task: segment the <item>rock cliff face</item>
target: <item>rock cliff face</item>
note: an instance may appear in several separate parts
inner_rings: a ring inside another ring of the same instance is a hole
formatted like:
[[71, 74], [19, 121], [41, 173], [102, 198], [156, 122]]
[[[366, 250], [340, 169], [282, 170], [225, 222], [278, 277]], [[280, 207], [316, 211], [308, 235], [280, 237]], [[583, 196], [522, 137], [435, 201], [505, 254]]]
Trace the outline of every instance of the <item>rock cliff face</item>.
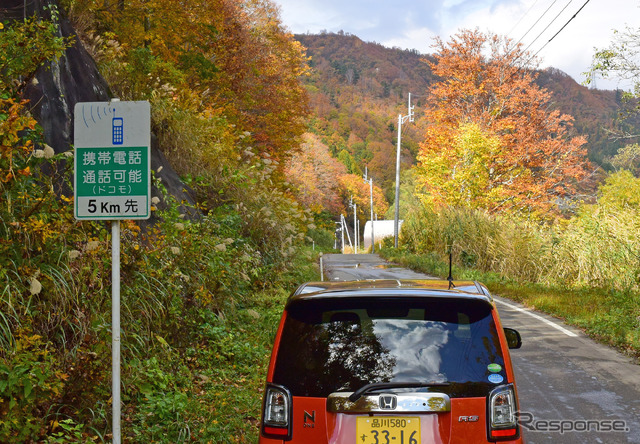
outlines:
[[[72, 149], [73, 139], [73, 111], [76, 103], [83, 102], [108, 101], [113, 97], [107, 83], [100, 73], [93, 59], [76, 38], [74, 43], [59, 60], [53, 61], [39, 69], [34, 79], [24, 91], [24, 98], [30, 100], [32, 114], [44, 131], [45, 142], [58, 153]], [[194, 194], [180, 179], [158, 147], [157, 140], [152, 133], [151, 166], [155, 172], [162, 166], [161, 172], [157, 174], [169, 192], [180, 202], [195, 203]], [[47, 17], [47, 9], [52, 6], [58, 7], [57, 0], [31, 0], [25, 3], [21, 0], [8, 0], [0, 11], [0, 18], [19, 19], [35, 15]], [[75, 32], [69, 20], [61, 14], [59, 26], [60, 35], [64, 37], [73, 36]], [[158, 191], [154, 189], [151, 194], [158, 196]], [[188, 211], [192, 216], [196, 216], [195, 211]]]

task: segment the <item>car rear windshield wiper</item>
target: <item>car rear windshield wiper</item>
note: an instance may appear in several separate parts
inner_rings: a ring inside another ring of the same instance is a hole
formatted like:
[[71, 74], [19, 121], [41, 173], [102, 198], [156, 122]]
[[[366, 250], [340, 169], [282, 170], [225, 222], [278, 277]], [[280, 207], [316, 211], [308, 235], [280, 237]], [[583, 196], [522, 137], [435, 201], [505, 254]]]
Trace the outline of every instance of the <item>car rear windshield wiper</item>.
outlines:
[[371, 391], [398, 388], [408, 388], [431, 387], [448, 386], [451, 384], [447, 382], [441, 382], [431, 381], [429, 382], [380, 382], [367, 384], [358, 389], [349, 396], [349, 401], [354, 402], [356, 401], [365, 394]]

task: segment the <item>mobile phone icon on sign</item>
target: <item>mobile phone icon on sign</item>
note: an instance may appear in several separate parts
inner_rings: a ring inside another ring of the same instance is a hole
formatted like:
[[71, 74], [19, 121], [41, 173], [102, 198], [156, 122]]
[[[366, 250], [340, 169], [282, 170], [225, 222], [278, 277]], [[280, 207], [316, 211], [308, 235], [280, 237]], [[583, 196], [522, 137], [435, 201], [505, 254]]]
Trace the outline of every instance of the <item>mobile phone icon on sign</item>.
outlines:
[[114, 117], [112, 120], [112, 145], [123, 145], [123, 118]]

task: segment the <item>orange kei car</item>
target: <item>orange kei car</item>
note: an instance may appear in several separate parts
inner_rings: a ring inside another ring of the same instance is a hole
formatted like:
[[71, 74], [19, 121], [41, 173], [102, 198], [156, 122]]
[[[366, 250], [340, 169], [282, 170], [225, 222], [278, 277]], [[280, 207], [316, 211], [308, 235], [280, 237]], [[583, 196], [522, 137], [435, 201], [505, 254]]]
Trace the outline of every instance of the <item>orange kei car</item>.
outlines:
[[468, 281], [426, 280], [412, 281], [374, 280], [367, 281], [307, 283], [298, 288], [287, 301], [276, 336], [265, 387], [259, 444], [272, 444], [288, 442], [300, 444], [389, 444], [522, 442], [517, 417], [518, 401], [509, 349], [521, 346], [519, 332], [502, 327], [493, 299], [484, 285]]

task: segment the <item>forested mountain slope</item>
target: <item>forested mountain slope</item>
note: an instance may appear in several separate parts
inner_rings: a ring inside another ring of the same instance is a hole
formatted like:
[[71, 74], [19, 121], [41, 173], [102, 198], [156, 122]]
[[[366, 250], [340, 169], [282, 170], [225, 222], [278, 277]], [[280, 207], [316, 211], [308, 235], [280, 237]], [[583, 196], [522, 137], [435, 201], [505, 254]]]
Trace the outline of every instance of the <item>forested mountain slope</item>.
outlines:
[[[327, 33], [318, 35], [301, 34], [294, 36], [307, 50], [313, 73], [304, 80], [311, 97], [313, 117], [310, 130], [319, 134], [336, 157], [346, 150], [362, 171], [366, 166], [382, 184], [387, 196], [395, 178], [394, 172], [398, 114], [406, 115], [408, 93], [412, 93], [412, 104], [416, 105], [416, 122], [403, 126], [403, 163], [413, 163], [423, 128], [430, 123], [420, 119], [421, 109], [425, 106], [429, 89], [435, 79], [425, 60], [431, 56], [420, 54], [416, 51], [388, 48], [376, 43], [365, 42], [353, 35], [342, 33], [334, 34]], [[553, 100], [550, 106], [575, 117], [573, 133], [587, 137], [587, 148], [590, 160], [606, 168], [606, 159], [612, 156], [629, 141], [611, 140], [609, 131], [617, 128], [629, 129], [638, 128], [638, 122], [622, 124], [615, 119], [625, 110], [621, 92], [591, 89], [578, 83], [559, 69], [549, 68], [538, 73], [537, 84], [553, 92]], [[347, 156], [343, 153], [343, 161]]]

